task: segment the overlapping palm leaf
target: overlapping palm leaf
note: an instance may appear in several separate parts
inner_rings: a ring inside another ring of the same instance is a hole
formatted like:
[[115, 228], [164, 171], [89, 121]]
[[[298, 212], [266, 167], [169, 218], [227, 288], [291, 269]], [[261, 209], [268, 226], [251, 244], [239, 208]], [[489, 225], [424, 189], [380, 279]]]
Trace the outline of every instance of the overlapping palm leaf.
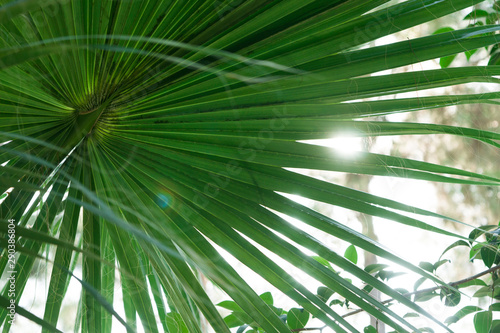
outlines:
[[[80, 1], [72, 0], [4, 2], [0, 0], [0, 163], [2, 234], [7, 235], [7, 219], [15, 219], [18, 228], [16, 298], [17, 303], [37, 261], [44, 261], [52, 272], [43, 319], [21, 308], [18, 314], [36, 321], [48, 332], [56, 327], [70, 278], [79, 280], [83, 289], [77, 325], [83, 332], [109, 332], [113, 315], [130, 331], [137, 329], [136, 315], [147, 332], [167, 331], [174, 312], [180, 315], [189, 332], [200, 332], [200, 312], [217, 332], [230, 332], [199, 280], [199, 271], [219, 286], [266, 332], [289, 332], [287, 327], [226, 261], [216, 248], [223, 248], [337, 332], [358, 330], [267, 256], [261, 248], [270, 250], [399, 332], [416, 330], [405, 319], [299, 250], [297, 243], [425, 316], [433, 317], [284, 218], [282, 213], [422, 274], [427, 274], [365, 236], [278, 193], [295, 194], [438, 233], [454, 235], [406, 214], [440, 215], [296, 173], [286, 168], [298, 168], [403, 177], [454, 183], [498, 185], [498, 175], [480, 175], [453, 167], [364, 152], [354, 159], [334, 155], [329, 148], [309, 145], [297, 141], [326, 138], [349, 131], [365, 136], [447, 133], [463, 136], [496, 146], [499, 133], [431, 124], [368, 122], [360, 118], [471, 103], [496, 103], [500, 93], [359, 101], [360, 99], [471, 82], [498, 82], [499, 66], [454, 68], [375, 76], [369, 74], [498, 43], [497, 26], [475, 27], [372, 48], [359, 48], [366, 43], [481, 2], [470, 0], [412, 0], [386, 7], [387, 0], [307, 1], [303, 0], [201, 1]], [[121, 318], [112, 308], [116, 268], [120, 272], [126, 318]], [[7, 332], [7, 288], [3, 289], [1, 319]], [[81, 280], [72, 274], [81, 256], [83, 273]], [[0, 258], [0, 271], [7, 272], [7, 255]]]

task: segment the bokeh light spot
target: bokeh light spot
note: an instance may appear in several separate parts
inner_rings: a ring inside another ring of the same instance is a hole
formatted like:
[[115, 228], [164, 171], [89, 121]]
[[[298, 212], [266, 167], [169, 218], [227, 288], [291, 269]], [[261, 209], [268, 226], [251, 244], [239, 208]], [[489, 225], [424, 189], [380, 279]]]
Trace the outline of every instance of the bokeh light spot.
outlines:
[[172, 196], [169, 194], [168, 194], [161, 193], [157, 195], [156, 202], [160, 208], [166, 208], [170, 206], [172, 202]]

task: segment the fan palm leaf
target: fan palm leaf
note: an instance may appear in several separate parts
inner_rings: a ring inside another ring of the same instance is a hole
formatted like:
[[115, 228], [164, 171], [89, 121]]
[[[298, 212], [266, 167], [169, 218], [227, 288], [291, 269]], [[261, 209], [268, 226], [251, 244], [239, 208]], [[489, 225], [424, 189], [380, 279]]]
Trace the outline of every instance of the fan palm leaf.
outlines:
[[[498, 92], [450, 96], [358, 100], [472, 82], [498, 82], [500, 66], [453, 68], [374, 76], [370, 74], [499, 43], [498, 25], [474, 27], [366, 49], [364, 44], [479, 3], [474, 0], [411, 0], [388, 6], [388, 0], [355, 0], [152, 1], [0, 0], [0, 153], [2, 194], [0, 232], [7, 237], [9, 220], [16, 221], [16, 266], [10, 267], [7, 238], [2, 238], [1, 272], [16, 271], [14, 302], [18, 303], [38, 261], [48, 265], [50, 279], [43, 317], [17, 306], [17, 313], [41, 325], [44, 331], [56, 331], [70, 280], [75, 278], [83, 287], [75, 329], [85, 332], [110, 332], [113, 316], [130, 332], [142, 327], [148, 332], [172, 331], [173, 324], [189, 332], [201, 332], [200, 313], [217, 333], [230, 331], [200, 281], [201, 273], [225, 291], [247, 318], [267, 332], [290, 332], [289, 328], [255, 292], [220, 252], [225, 250], [337, 332], [359, 331], [265, 253], [266, 248], [399, 332], [418, 331], [400, 315], [300, 250], [300, 245], [438, 323], [430, 314], [290, 222], [284, 214], [441, 283], [435, 278], [364, 235], [281, 194], [293, 194], [453, 237], [462, 237], [426, 223], [406, 213], [444, 218], [434, 213], [300, 174], [289, 168], [335, 171], [477, 185], [498, 185], [499, 178], [443, 165], [365, 152], [352, 159], [300, 141], [327, 138], [347, 131], [362, 136], [425, 134], [459, 135], [498, 147], [499, 133], [434, 124], [365, 121], [361, 118], [473, 103], [497, 104]], [[9, 284], [2, 289], [0, 318], [5, 332], [12, 326], [8, 316]], [[115, 284], [123, 291], [124, 319], [113, 309]], [[82, 276], [74, 274], [81, 258]]]

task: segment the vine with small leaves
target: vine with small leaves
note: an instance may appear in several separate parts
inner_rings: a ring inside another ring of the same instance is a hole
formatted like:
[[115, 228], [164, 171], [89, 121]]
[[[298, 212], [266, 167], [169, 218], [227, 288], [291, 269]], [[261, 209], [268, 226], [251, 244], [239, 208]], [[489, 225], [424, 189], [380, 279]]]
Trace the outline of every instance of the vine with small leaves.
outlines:
[[[439, 296], [446, 307], [455, 307], [459, 305], [463, 294], [462, 289], [472, 287], [479, 287], [471, 297], [490, 300], [488, 306], [467, 305], [461, 308], [452, 316], [445, 319], [444, 324], [449, 325], [455, 324], [467, 316], [473, 314], [473, 323], [476, 333], [500, 333], [500, 320], [493, 319], [493, 312], [500, 312], [500, 279], [500, 229], [499, 225], [487, 225], [474, 229], [469, 235], [467, 240], [458, 240], [446, 248], [435, 263], [427, 262], [420, 262], [419, 267], [437, 277], [436, 271], [439, 267], [452, 262], [448, 259], [443, 259], [444, 254], [457, 247], [468, 247], [468, 262], [481, 261], [488, 269], [466, 278], [453, 282], [423, 289], [418, 288], [428, 279], [424, 277], [418, 279], [414, 284], [412, 292], [404, 289], [396, 289], [399, 293], [415, 302], [425, 302]], [[293, 307], [288, 310], [275, 306], [271, 293], [267, 292], [259, 295], [265, 302], [289, 327], [291, 332], [322, 332], [327, 326], [315, 327], [306, 326], [311, 318], [310, 313], [299, 307]], [[223, 301], [217, 305], [232, 312], [224, 318], [230, 328], [237, 328], [236, 333], [266, 333], [263, 329], [255, 324], [253, 320], [233, 301]], [[331, 307], [338, 306], [350, 309], [350, 305], [348, 301], [335, 296], [334, 290], [321, 285], [317, 290], [316, 295]], [[395, 277], [406, 273], [391, 271], [389, 265], [383, 264], [373, 264], [365, 267], [365, 271], [377, 278], [386, 282]], [[355, 247], [350, 244], [343, 256], [357, 265], [357, 252]], [[312, 257], [320, 263], [340, 275], [331, 265], [328, 261], [320, 257]], [[364, 311], [363, 309], [354, 309], [343, 314], [344, 319]], [[363, 333], [377, 333], [378, 329], [373, 326], [366, 326]], [[397, 303], [393, 298], [381, 302], [388, 306]], [[433, 329], [429, 327], [420, 327], [419, 331], [434, 333]], [[365, 285], [362, 290], [369, 294], [374, 288], [369, 285]], [[407, 313], [404, 318], [418, 317], [418, 313]]]
[[[463, 21], [468, 22], [467, 27], [472, 27], [496, 24], [500, 23], [500, 1], [495, 1], [490, 8], [484, 9], [474, 9], [463, 18]], [[487, 49], [489, 58], [488, 65], [500, 65], [500, 44], [496, 44], [486, 49]], [[440, 58], [439, 63], [442, 68], [448, 68], [458, 55], [456, 54], [453, 55], [447, 56]], [[456, 30], [454, 28], [447, 26], [446, 27], [442, 27], [436, 30], [433, 34], [445, 33]], [[477, 49], [464, 51], [467, 61], [470, 61], [471, 57], [479, 50]], [[491, 32], [483, 35], [492, 35], [498, 32]], [[480, 34], [472, 38], [481, 37]]]

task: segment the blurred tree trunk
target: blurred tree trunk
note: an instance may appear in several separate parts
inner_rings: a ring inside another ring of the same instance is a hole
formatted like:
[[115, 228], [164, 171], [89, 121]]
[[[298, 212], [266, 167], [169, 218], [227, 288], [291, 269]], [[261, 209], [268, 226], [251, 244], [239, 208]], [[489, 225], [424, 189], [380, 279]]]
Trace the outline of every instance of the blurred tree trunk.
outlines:
[[[373, 177], [365, 175], [348, 174], [346, 177], [346, 181], [345, 185], [365, 192], [369, 192], [369, 185]], [[373, 220], [373, 216], [360, 213], [356, 213], [356, 218], [362, 225], [362, 233], [367, 236], [376, 241], [378, 239], [374, 229]], [[372, 253], [363, 250], [364, 263], [365, 267], [369, 265], [377, 263], [377, 257]], [[376, 328], [378, 333], [385, 333], [385, 325], [381, 323], [374, 317], [370, 317], [370, 325]], [[375, 138], [367, 138], [363, 140], [363, 149], [368, 152], [375, 142]], [[378, 290], [375, 289], [370, 293], [375, 299], [380, 300], [381, 296]]]

